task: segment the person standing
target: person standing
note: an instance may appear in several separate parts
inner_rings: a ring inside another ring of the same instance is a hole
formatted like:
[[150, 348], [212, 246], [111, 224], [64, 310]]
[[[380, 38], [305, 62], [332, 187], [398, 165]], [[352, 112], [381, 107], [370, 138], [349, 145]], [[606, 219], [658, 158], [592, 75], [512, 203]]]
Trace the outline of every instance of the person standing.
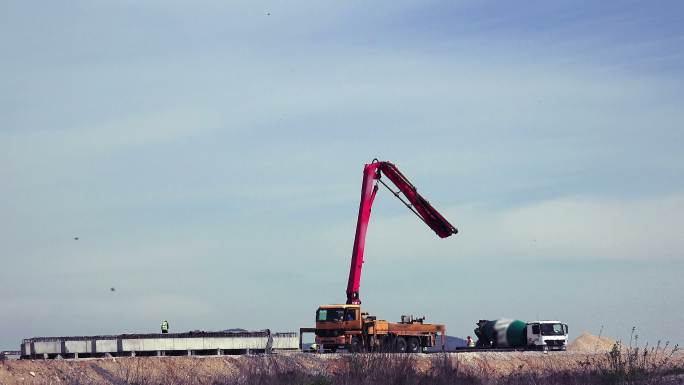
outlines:
[[267, 354], [271, 354], [272, 352], [273, 338], [270, 329], [265, 329], [265, 333], [266, 332], [268, 337], [267, 342], [264, 353]]
[[161, 332], [165, 334], [168, 333], [169, 328], [169, 324], [167, 320], [163, 320], [161, 324]]
[[472, 336], [467, 336], [466, 343], [468, 348], [473, 348], [475, 347], [475, 343], [471, 337]]

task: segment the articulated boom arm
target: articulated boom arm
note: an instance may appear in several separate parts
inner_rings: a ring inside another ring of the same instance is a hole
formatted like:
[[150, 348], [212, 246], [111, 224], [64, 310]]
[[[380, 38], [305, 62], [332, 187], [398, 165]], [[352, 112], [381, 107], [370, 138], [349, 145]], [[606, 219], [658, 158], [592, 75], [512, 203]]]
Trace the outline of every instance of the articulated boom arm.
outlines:
[[[419, 194], [417, 190], [397, 168], [393, 163], [375, 161], [364, 166], [363, 178], [359, 211], [349, 276], [347, 290], [347, 304], [360, 304], [359, 291], [364, 252], [366, 234], [373, 202], [378, 189], [377, 181], [385, 186], [434, 231], [441, 239], [457, 233], [457, 229], [453, 226], [426, 200]], [[383, 173], [400, 191], [396, 193], [380, 179]], [[405, 196], [409, 203], [400, 198], [400, 193]]]

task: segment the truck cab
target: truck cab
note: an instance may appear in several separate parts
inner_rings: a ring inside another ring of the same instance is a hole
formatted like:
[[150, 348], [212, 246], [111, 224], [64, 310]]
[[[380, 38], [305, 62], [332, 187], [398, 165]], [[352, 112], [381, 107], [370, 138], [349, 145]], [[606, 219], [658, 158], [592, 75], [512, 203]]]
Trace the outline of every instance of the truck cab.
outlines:
[[342, 347], [349, 348], [354, 342], [354, 336], [361, 336], [363, 328], [363, 318], [361, 312], [360, 305], [336, 304], [338, 305], [326, 305], [320, 306], [316, 312], [315, 333], [315, 340], [318, 345], [323, 347], [324, 350], [333, 352]]
[[568, 339], [568, 325], [554, 320], [544, 320], [540, 321], [527, 322], [527, 345], [530, 347], [536, 347], [540, 349], [557, 350], [566, 350]]

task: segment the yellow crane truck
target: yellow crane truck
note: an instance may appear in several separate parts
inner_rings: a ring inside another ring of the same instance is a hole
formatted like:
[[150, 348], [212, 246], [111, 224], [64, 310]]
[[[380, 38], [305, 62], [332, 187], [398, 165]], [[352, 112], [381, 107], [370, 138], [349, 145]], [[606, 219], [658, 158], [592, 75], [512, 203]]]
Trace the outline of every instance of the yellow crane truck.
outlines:
[[380, 351], [384, 352], [417, 353], [422, 352], [436, 344], [436, 337], [440, 333], [443, 348], [446, 330], [444, 325], [423, 323], [425, 317], [402, 316], [401, 322], [395, 323], [377, 319], [361, 311], [361, 306], [357, 304], [346, 304], [342, 305], [326, 305], [319, 307], [316, 313], [315, 342], [327, 352], [336, 352], [340, 347], [350, 352], [369, 352]]
[[[365, 244], [365, 239], [372, 205], [380, 183], [386, 187], [442, 239], [458, 232], [432, 205], [417, 192], [417, 188], [390, 162], [376, 160], [364, 166], [361, 196], [357, 224], [346, 293], [347, 297], [346, 304], [320, 306], [317, 310], [315, 328], [300, 328], [300, 345], [302, 333], [314, 332], [316, 344], [329, 353], [342, 348], [352, 352], [369, 351], [385, 351], [418, 353], [436, 344], [436, 335], [440, 334], [443, 348], [446, 338], [445, 325], [424, 323], [425, 317], [402, 316], [400, 322], [395, 323], [377, 319], [361, 310], [359, 292]], [[381, 180], [383, 174], [400, 190], [396, 192]], [[402, 199], [401, 194], [409, 201]]]

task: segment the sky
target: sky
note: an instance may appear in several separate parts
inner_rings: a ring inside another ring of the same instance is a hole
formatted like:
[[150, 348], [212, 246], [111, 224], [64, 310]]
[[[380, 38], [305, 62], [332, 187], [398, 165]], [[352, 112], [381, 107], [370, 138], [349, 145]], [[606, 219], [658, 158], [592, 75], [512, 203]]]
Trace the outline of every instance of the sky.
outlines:
[[375, 158], [394, 162], [443, 215], [460, 230], [458, 235], [441, 240], [387, 191], [379, 191], [368, 232], [361, 292], [364, 309], [381, 318], [398, 321], [402, 314], [426, 315], [428, 321], [446, 324], [449, 335], [468, 336], [479, 319], [558, 319], [569, 324], [572, 339], [584, 331], [626, 340], [634, 326], [641, 341], [684, 343], [684, 122], [684, 4], [677, 1], [393, 1], [361, 2], [78, 0], [69, 2], [0, 1], [0, 192], [0, 349], [17, 349], [23, 337], [156, 332], [163, 318], [169, 320], [171, 331], [244, 329], [290, 331], [311, 327], [319, 304], [343, 303], [357, 213], [363, 165]]

